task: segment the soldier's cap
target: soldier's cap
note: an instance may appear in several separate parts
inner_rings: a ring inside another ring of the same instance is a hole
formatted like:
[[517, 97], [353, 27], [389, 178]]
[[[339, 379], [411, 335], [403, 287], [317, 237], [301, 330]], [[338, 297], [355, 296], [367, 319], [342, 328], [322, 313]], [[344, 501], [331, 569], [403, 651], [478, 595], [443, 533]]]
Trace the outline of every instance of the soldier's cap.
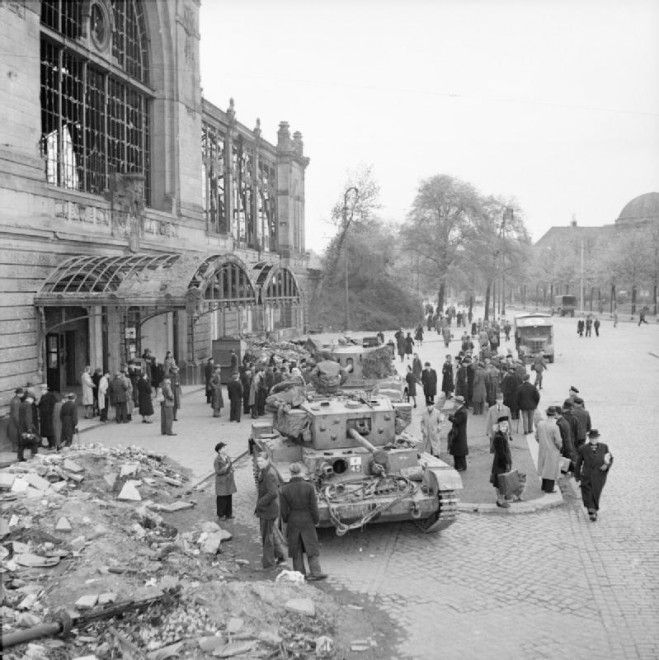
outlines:
[[579, 405], [583, 405], [584, 401], [582, 398], [578, 397], [574, 397], [574, 403]]
[[19, 387], [15, 389], [15, 394], [23, 394], [25, 390], [21, 387]]
[[424, 366], [428, 367], [432, 366], [430, 364], [430, 362], [425, 362]]
[[569, 410], [573, 409], [573, 401], [570, 399], [568, 399], [564, 401], [562, 406], [563, 410]]
[[579, 394], [579, 389], [573, 386], [570, 386], [570, 391], [575, 392], [577, 394]]
[[505, 415], [503, 416], [502, 416], [497, 419], [497, 423], [499, 423], [505, 421], [509, 421], [509, 416]]

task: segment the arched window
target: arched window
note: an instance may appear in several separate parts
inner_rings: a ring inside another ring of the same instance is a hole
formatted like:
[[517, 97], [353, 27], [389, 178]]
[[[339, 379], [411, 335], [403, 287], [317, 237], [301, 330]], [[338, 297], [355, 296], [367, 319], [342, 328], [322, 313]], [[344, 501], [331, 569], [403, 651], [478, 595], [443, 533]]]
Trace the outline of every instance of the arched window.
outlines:
[[149, 88], [147, 38], [144, 13], [140, 0], [41, 0], [41, 83], [42, 145], [48, 183], [65, 188], [100, 194], [111, 188], [111, 177], [115, 174], [139, 174], [144, 176], [145, 202], [149, 204], [150, 180], [150, 165], [149, 104], [152, 94]]

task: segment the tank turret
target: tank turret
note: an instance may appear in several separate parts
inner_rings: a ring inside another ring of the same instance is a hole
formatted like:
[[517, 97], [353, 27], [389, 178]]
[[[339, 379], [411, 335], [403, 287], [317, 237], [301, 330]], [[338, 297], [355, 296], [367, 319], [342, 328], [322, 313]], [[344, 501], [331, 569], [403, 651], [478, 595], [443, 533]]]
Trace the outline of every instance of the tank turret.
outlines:
[[252, 441], [256, 450], [266, 452], [284, 483], [290, 479], [289, 467], [292, 462], [301, 463], [305, 477], [315, 484], [321, 518], [320, 526], [334, 527], [339, 535], [373, 522], [413, 520], [423, 531], [436, 532], [454, 522], [457, 512], [457, 491], [463, 487], [459, 474], [442, 460], [420, 451], [421, 441], [405, 431], [411, 417], [410, 403], [392, 402], [388, 397], [364, 398], [342, 396], [313, 401], [307, 401], [296, 408], [276, 413], [270, 427], [261, 422], [253, 424]]

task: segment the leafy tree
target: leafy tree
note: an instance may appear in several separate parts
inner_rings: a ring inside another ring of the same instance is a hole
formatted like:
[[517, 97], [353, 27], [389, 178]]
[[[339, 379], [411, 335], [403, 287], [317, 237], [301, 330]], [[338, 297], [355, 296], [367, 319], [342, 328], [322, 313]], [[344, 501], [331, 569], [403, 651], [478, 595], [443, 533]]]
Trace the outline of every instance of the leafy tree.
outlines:
[[469, 240], [473, 237], [475, 224], [482, 213], [482, 204], [479, 194], [472, 185], [447, 175], [437, 175], [421, 182], [407, 219], [401, 230], [402, 243], [406, 249], [418, 257], [419, 271], [434, 281], [438, 291], [437, 304], [441, 309], [444, 305], [445, 292], [452, 272], [458, 269], [464, 256]]

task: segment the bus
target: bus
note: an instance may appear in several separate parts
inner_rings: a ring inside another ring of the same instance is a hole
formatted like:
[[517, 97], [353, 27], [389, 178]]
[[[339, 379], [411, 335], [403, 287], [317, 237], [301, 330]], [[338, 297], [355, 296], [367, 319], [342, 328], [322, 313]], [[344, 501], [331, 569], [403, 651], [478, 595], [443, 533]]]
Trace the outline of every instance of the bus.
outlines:
[[519, 359], [529, 363], [538, 354], [543, 355], [548, 362], [554, 363], [554, 340], [553, 323], [551, 315], [537, 312], [516, 316], [514, 320], [514, 337]]
[[557, 295], [554, 300], [554, 312], [560, 315], [561, 317], [568, 316], [574, 317], [577, 306], [577, 300], [576, 296], [570, 295]]

